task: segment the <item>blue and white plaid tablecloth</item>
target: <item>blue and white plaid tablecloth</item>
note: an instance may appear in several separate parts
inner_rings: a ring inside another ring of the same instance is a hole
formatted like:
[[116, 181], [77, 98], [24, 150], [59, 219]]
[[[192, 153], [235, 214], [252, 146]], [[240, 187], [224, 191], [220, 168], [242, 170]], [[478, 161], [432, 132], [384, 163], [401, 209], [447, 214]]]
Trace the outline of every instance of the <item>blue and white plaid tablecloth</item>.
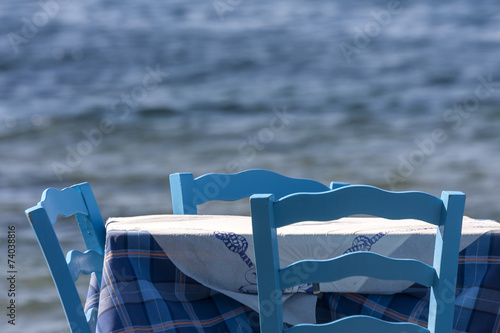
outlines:
[[101, 292], [98, 291], [95, 276], [91, 280], [85, 311], [93, 307], [99, 306], [97, 332], [118, 332], [122, 333], [139, 332], [258, 332], [258, 314], [247, 307], [219, 293], [215, 293], [188, 277], [175, 267], [150, 234], [143, 232], [129, 231], [124, 233], [112, 232], [108, 233]]
[[[140, 332], [258, 332], [258, 314], [246, 306], [222, 294], [205, 287], [180, 271], [169, 259], [152, 235], [146, 231], [108, 231], [102, 286], [99, 293], [95, 277], [91, 279], [85, 310], [98, 307], [97, 332], [121, 333]], [[488, 232], [480, 237], [460, 253], [455, 308], [454, 332], [500, 332], [500, 232]], [[316, 307], [317, 322], [326, 322], [355, 314], [364, 314], [391, 321], [411, 321], [425, 326], [427, 321], [429, 296], [426, 288], [413, 286], [401, 293], [390, 295], [377, 295], [342, 293], [324, 293], [319, 296]]]

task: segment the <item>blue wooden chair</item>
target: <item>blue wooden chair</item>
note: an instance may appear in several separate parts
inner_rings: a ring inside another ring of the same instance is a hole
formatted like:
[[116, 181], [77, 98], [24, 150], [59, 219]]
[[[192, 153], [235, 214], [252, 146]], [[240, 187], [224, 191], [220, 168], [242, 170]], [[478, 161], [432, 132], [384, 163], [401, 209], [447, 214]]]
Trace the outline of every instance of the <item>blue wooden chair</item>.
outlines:
[[245, 198], [257, 193], [273, 193], [277, 199], [291, 193], [304, 192], [321, 192], [347, 185], [348, 183], [332, 182], [330, 188], [325, 185], [313, 180], [307, 179], [290, 178], [267, 170], [253, 169], [255, 170], [248, 170], [233, 174], [228, 174], [212, 173], [201, 176], [195, 179], [192, 173], [176, 173], [170, 175], [170, 182], [173, 211], [174, 214], [197, 214], [197, 206], [206, 202], [214, 200], [230, 201], [234, 201]]
[[[458, 257], [465, 197], [462, 192], [442, 192], [441, 199], [422, 192], [390, 192], [369, 186], [353, 185], [322, 193], [294, 194], [275, 201], [273, 195], [265, 194], [251, 196], [251, 208], [258, 290], [261, 332], [283, 332], [282, 299], [281, 290], [304, 283], [321, 283], [338, 280], [351, 276], [365, 276], [387, 280], [408, 280], [431, 288], [430, 308], [427, 329], [416, 324], [404, 322], [396, 323], [383, 321], [373, 317], [360, 315], [347, 317], [325, 324], [302, 324], [291, 327], [287, 332], [364, 332], [451, 333], [454, 310], [454, 300], [458, 262]], [[325, 221], [350, 216], [356, 214], [367, 214], [395, 220], [409, 218], [424, 221], [437, 226], [433, 266], [411, 259], [393, 259], [370, 252], [363, 251], [349, 253], [329, 260], [303, 260], [280, 269], [276, 229], [300, 221]]]
[[[97, 310], [85, 314], [80, 299], [75, 283], [81, 273], [86, 274], [95, 273], [100, 288], [102, 274], [105, 237], [105, 227], [89, 183], [83, 183], [64, 189], [60, 191], [52, 188], [46, 189], [43, 193], [40, 202], [35, 206], [26, 210], [26, 214], [35, 233], [46, 261], [48, 265], [59, 294], [63, 308], [72, 332], [87, 333], [94, 332], [97, 315]], [[74, 250], [70, 251], [65, 257], [53, 227], [59, 216], [67, 217], [72, 215], [76, 217], [87, 249], [84, 253]]]

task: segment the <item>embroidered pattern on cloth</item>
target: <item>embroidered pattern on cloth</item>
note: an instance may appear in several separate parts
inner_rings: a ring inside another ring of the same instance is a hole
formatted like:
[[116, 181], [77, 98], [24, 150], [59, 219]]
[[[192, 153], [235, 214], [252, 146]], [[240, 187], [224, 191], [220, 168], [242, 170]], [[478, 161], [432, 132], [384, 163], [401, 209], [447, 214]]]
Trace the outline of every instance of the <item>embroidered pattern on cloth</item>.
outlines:
[[[248, 242], [245, 237], [232, 232], [224, 233], [215, 231], [214, 234], [216, 238], [222, 241], [229, 251], [239, 255], [241, 259], [248, 267], [248, 269], [245, 273], [245, 279], [248, 284], [240, 286], [238, 290], [243, 293], [250, 293], [254, 294], [257, 293], [257, 282], [255, 265], [247, 255], [246, 252], [248, 248]], [[307, 283], [282, 290], [283, 293], [292, 293], [301, 292], [312, 293], [313, 289], [311, 283]]]
[[371, 250], [371, 246], [377, 242], [384, 236], [388, 233], [385, 232], [380, 232], [371, 238], [362, 235], [355, 238], [352, 243], [352, 246], [345, 251], [344, 254], [352, 252], [363, 251], [369, 251]]

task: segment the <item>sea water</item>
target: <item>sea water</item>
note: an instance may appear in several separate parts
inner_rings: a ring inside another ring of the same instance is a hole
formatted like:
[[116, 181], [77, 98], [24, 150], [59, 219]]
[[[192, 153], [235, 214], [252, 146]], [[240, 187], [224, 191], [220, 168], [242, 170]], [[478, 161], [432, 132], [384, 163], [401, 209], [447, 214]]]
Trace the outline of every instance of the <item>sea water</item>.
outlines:
[[[26, 0], [0, 4], [0, 161], [0, 227], [3, 276], [1, 286], [2, 300], [8, 298], [7, 236], [9, 225], [16, 228], [15, 326], [8, 323], [7, 310], [2, 304], [1, 332], [69, 332], [53, 282], [23, 211], [37, 202], [46, 187], [62, 188], [85, 180], [91, 183], [103, 217], [171, 213], [168, 174], [187, 171], [199, 175], [210, 172], [232, 172], [259, 167], [294, 177], [312, 178], [327, 184], [331, 181], [373, 185], [392, 190], [422, 190], [438, 196], [442, 190], [459, 190], [467, 193], [467, 216], [500, 220], [500, 68], [500, 7], [496, 1], [390, 1], [220, 0], [112, 1]], [[204, 205], [200, 213], [249, 214], [247, 200], [235, 203]], [[57, 227], [65, 249], [80, 247], [78, 232], [69, 223]], [[86, 279], [78, 285], [85, 295]]]

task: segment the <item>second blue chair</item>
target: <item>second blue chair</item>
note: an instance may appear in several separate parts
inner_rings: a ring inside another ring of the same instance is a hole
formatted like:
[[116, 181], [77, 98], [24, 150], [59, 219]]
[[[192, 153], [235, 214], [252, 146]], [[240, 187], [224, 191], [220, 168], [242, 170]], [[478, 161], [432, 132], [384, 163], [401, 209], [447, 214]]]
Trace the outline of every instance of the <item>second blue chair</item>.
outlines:
[[[86, 274], [95, 273], [99, 287], [100, 286], [103, 267], [103, 260], [105, 240], [105, 227], [89, 183], [82, 183], [59, 191], [53, 188], [46, 189], [42, 195], [41, 201], [35, 206], [26, 210], [26, 214], [36, 236], [55, 283], [71, 332], [76, 333], [87, 333], [94, 332], [97, 318], [97, 310], [90, 311], [85, 315], [75, 283], [80, 274]], [[75, 215], [87, 249], [84, 253], [74, 250], [68, 252], [66, 259], [53, 226], [58, 220], [59, 216], [69, 217]]]
[[307, 179], [290, 178], [270, 171], [258, 169], [248, 170], [233, 174], [212, 173], [201, 176], [195, 179], [192, 173], [176, 173], [170, 175], [170, 182], [173, 211], [174, 214], [197, 214], [197, 206], [212, 200], [233, 201], [245, 198], [258, 193], [272, 193], [277, 198], [294, 193], [301, 192], [321, 192], [347, 185], [348, 183], [332, 182], [330, 188], [323, 184], [313, 180]]

